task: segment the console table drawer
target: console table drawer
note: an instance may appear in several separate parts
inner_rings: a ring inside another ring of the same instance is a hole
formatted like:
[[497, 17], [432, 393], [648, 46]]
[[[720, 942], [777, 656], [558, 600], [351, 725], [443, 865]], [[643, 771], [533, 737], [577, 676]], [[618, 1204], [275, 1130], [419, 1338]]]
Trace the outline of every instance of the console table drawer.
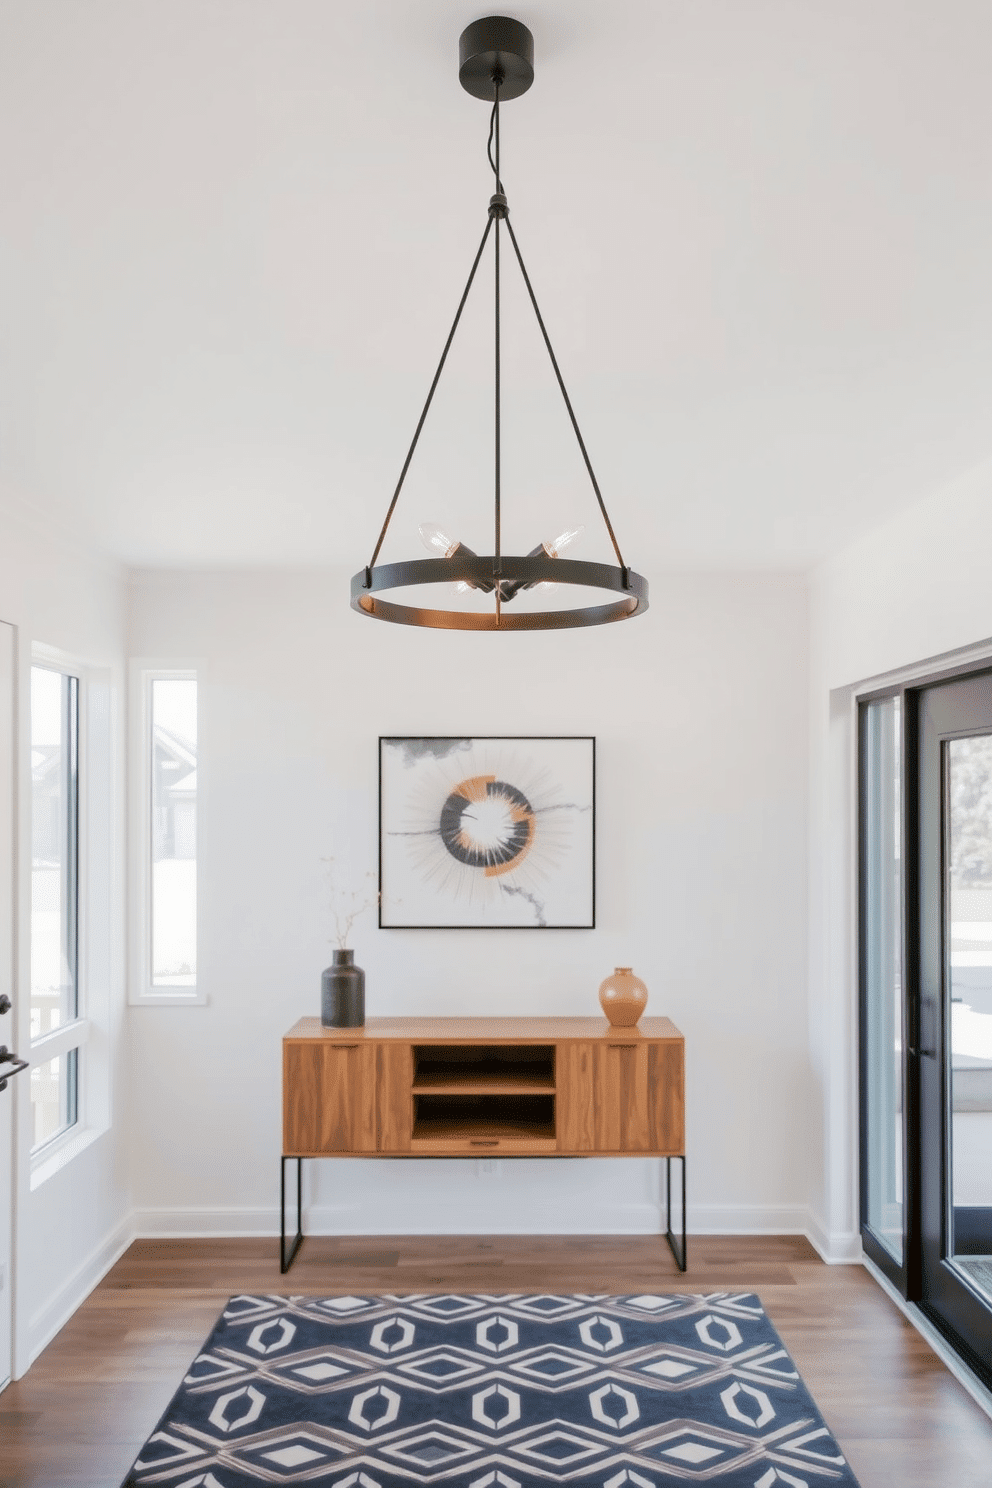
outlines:
[[517, 1136], [477, 1137], [459, 1134], [447, 1137], [412, 1139], [409, 1150], [413, 1154], [423, 1156], [448, 1156], [457, 1155], [479, 1157], [505, 1155], [538, 1156], [542, 1155], [555, 1156], [558, 1151], [558, 1143], [554, 1137]]

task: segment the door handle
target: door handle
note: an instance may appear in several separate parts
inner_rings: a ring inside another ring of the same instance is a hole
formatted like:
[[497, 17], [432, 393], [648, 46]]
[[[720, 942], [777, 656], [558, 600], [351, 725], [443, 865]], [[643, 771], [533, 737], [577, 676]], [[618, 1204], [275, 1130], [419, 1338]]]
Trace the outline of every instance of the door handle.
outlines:
[[[0, 1044], [0, 1092], [6, 1089], [9, 1078], [23, 1070], [28, 1068], [28, 1062], [20, 1059], [16, 1054], [8, 1050], [7, 1046]], [[8, 1070], [1, 1068], [8, 1063], [14, 1067]]]

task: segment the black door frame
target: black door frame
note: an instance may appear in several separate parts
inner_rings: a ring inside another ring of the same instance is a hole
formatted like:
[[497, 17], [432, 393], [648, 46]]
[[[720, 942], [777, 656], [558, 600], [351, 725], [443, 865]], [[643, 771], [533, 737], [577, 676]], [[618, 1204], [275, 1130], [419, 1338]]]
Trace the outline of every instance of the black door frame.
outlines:
[[986, 666], [919, 691], [917, 729], [919, 744], [919, 933], [918, 958], [920, 973], [917, 1049], [920, 1077], [921, 1310], [986, 1384], [992, 1386], [992, 1304], [944, 1258], [960, 1253], [953, 1232], [953, 1115], [949, 1090], [950, 1000], [948, 947], [945, 940], [948, 836], [947, 756], [949, 743], [956, 739], [992, 735], [992, 666]]
[[[916, 903], [915, 866], [907, 849], [914, 826], [915, 794], [909, 783], [915, 776], [915, 760], [910, 760], [910, 742], [916, 731], [908, 726], [907, 714], [912, 705], [909, 687], [892, 685], [858, 695], [857, 739], [858, 751], [858, 974], [859, 1166], [860, 1227], [863, 1251], [907, 1300], [919, 1298], [921, 1270], [919, 1195], [919, 1061], [909, 1051], [917, 1047], [911, 1033], [911, 1010], [916, 1001], [912, 948], [916, 938], [915, 909]], [[868, 704], [897, 698], [900, 703], [900, 855], [902, 870], [899, 907], [903, 1029], [902, 1050], [903, 1120], [902, 1174], [903, 1182], [903, 1243], [901, 1264], [872, 1228], [869, 1221], [868, 1038], [867, 858], [868, 846], [865, 767], [866, 757], [865, 739]]]
[[[920, 798], [921, 794], [920, 699], [926, 689], [960, 679], [992, 673], [992, 655], [857, 694], [857, 776], [858, 806], [857, 855], [858, 870], [859, 1164], [860, 1223], [863, 1252], [908, 1301], [915, 1303], [979, 1377], [992, 1387], [992, 1368], [927, 1303], [924, 1294], [924, 1161], [933, 1162], [932, 1140], [925, 1155], [921, 1121], [921, 1065], [931, 1057], [921, 1040], [921, 953]], [[903, 1261], [899, 1264], [868, 1223], [867, 1020], [866, 852], [867, 842], [865, 799], [865, 729], [868, 704], [897, 697], [901, 706], [901, 839], [900, 934], [903, 1028]], [[943, 1129], [935, 1137], [941, 1143], [940, 1165], [945, 1161]], [[936, 1172], [942, 1184], [942, 1167]]]

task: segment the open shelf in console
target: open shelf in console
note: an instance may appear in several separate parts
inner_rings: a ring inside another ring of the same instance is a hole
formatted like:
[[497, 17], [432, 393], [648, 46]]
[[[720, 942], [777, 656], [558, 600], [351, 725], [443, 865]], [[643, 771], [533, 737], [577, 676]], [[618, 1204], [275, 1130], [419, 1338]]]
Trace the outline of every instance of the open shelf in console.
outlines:
[[496, 1147], [511, 1143], [554, 1143], [556, 1136], [554, 1095], [548, 1094], [479, 1094], [421, 1093], [414, 1095], [413, 1143], [464, 1143], [469, 1146]]
[[413, 1093], [485, 1094], [490, 1093], [552, 1095], [555, 1089], [555, 1045], [508, 1045], [418, 1045], [414, 1045]]

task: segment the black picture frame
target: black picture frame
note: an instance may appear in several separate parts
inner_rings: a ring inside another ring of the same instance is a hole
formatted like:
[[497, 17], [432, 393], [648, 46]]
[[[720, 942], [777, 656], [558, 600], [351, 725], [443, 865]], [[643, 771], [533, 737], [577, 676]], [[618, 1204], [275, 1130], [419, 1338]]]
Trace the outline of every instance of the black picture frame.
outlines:
[[586, 735], [536, 736], [510, 735], [389, 736], [379, 737], [379, 927], [385, 929], [559, 930], [596, 928], [596, 739]]

